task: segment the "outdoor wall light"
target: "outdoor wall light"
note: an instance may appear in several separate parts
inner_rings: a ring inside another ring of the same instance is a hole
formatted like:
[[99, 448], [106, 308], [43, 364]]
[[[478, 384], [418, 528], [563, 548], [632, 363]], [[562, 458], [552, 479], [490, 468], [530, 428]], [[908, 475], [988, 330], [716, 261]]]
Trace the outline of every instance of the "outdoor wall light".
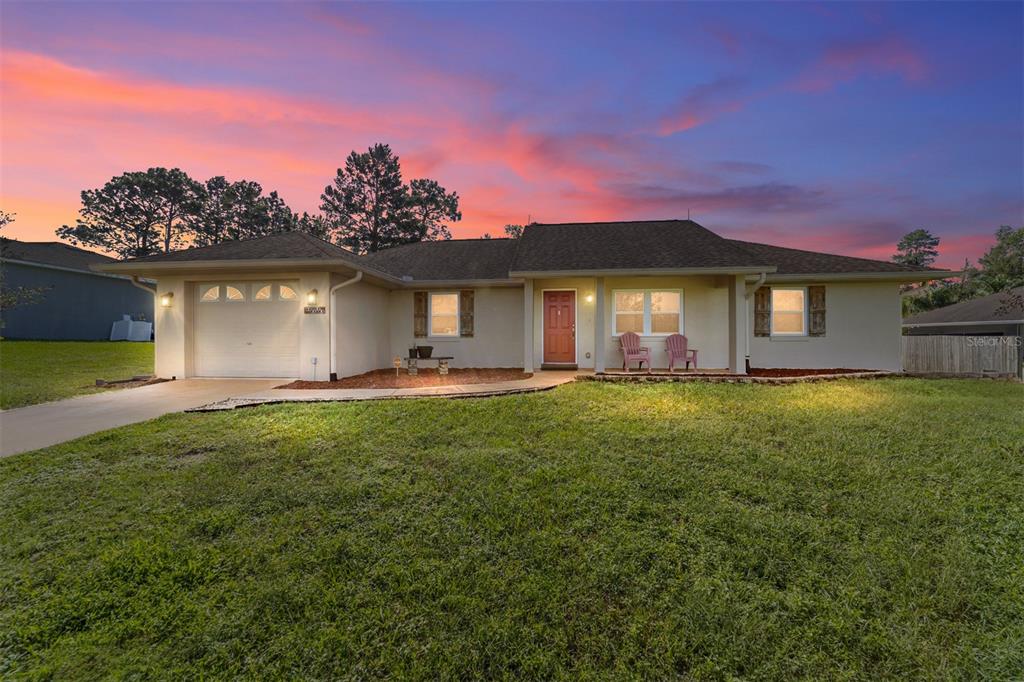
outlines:
[[594, 300], [594, 295], [592, 294], [587, 294], [585, 297], [585, 301], [588, 303], [592, 303]]
[[318, 294], [317, 289], [311, 289], [306, 296], [306, 301], [307, 305], [316, 305], [317, 303]]
[[173, 292], [166, 292], [160, 296], [160, 303], [161, 307], [166, 308], [170, 308], [172, 304], [173, 300]]

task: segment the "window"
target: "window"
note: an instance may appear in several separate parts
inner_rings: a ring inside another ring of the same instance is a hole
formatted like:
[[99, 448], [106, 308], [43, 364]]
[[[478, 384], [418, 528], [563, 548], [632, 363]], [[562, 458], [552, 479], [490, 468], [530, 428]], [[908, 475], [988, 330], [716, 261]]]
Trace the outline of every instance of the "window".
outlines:
[[651, 318], [650, 333], [655, 335], [662, 334], [666, 335], [679, 332], [681, 328], [680, 321], [680, 293], [676, 291], [652, 291], [650, 295], [651, 301]]
[[771, 290], [771, 335], [806, 335], [807, 331], [806, 322], [806, 288], [773, 288]]
[[614, 334], [619, 335], [629, 332], [650, 336], [666, 335], [683, 332], [682, 290], [618, 290], [613, 292], [613, 314]]
[[272, 294], [272, 286], [268, 284], [263, 286], [256, 285], [257, 290], [253, 298], [254, 301], [267, 301], [271, 300]]
[[431, 336], [459, 336], [459, 297], [457, 293], [431, 293], [429, 298], [430, 306], [429, 316]]
[[616, 291], [614, 295], [614, 304], [615, 334], [619, 335], [627, 332], [644, 333], [644, 291]]
[[201, 287], [200, 302], [215, 302], [220, 300], [220, 285], [204, 285]]
[[279, 285], [279, 298], [282, 300], [293, 300], [297, 299], [297, 294], [294, 289], [289, 286], [285, 285]]
[[225, 287], [225, 297], [227, 301], [237, 302], [246, 300], [242, 291], [237, 287], [229, 285]]

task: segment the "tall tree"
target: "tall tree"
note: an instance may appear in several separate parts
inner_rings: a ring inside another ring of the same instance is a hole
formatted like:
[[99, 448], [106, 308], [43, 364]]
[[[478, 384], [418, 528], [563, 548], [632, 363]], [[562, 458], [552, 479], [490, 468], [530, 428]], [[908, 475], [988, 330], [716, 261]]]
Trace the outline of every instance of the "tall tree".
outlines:
[[57, 235], [73, 243], [96, 247], [114, 253], [122, 258], [142, 257], [163, 251], [168, 252], [184, 243], [186, 221], [200, 208], [202, 187], [179, 169], [152, 168], [144, 172], [127, 172], [110, 180], [101, 188], [83, 191], [79, 218], [74, 226], [64, 225], [56, 230]]
[[897, 253], [893, 255], [892, 260], [897, 263], [914, 266], [928, 266], [934, 263], [938, 254], [937, 247], [941, 240], [924, 229], [916, 229], [903, 236], [897, 244]]
[[346, 160], [345, 167], [339, 169], [331, 185], [327, 186], [321, 196], [321, 210], [335, 240], [359, 253], [372, 252], [395, 245], [429, 239], [448, 239], [450, 235], [444, 222], [461, 220], [457, 193], [449, 193], [435, 181], [424, 179], [414, 180], [410, 186], [403, 184], [399, 160], [387, 144], [376, 144], [363, 153], [352, 152]]
[[996, 232], [996, 243], [978, 260], [982, 268], [980, 279], [986, 293], [993, 293], [1017, 287], [1024, 286], [1024, 227], [1015, 229], [1009, 226], [1001, 226]]
[[510, 238], [519, 238], [523, 235], [524, 226], [517, 224], [506, 224], [503, 229], [506, 236]]
[[262, 186], [257, 182], [245, 180], [230, 182], [221, 175], [208, 179], [201, 195], [201, 208], [190, 218], [189, 225], [194, 245], [201, 246], [227, 241], [255, 238], [281, 232], [299, 230], [312, 233], [323, 238], [324, 230], [307, 215], [305, 221], [292, 211], [275, 190], [264, 196]]
[[451, 239], [451, 234], [445, 223], [461, 221], [458, 193], [454, 192], [449, 193], [437, 181], [428, 179], [415, 179], [410, 182], [407, 201], [407, 221], [410, 241], [431, 241]]

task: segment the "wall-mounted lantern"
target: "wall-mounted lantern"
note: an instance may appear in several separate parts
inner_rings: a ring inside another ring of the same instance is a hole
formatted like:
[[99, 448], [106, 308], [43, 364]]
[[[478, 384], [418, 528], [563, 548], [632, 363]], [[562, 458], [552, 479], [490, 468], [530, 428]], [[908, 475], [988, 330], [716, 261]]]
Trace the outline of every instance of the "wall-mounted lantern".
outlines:
[[166, 292], [160, 296], [160, 303], [161, 307], [166, 308], [171, 308], [173, 301], [173, 292]]
[[306, 304], [312, 306], [317, 305], [318, 295], [317, 289], [311, 289], [306, 295]]
[[585, 297], [585, 301], [588, 303], [592, 303], [594, 300], [594, 295], [592, 294], [587, 294]]

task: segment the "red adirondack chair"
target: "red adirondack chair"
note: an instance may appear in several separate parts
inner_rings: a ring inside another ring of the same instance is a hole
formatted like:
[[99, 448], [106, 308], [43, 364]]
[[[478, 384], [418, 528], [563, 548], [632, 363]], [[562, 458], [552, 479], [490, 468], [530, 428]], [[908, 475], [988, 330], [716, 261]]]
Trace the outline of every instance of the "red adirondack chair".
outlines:
[[695, 369], [697, 368], [697, 350], [688, 348], [688, 341], [686, 336], [678, 334], [672, 334], [666, 338], [666, 351], [669, 355], [669, 372], [673, 371], [676, 360], [684, 361], [684, 369], [689, 367], [691, 361]]
[[624, 360], [623, 363], [623, 370], [629, 371], [628, 364], [632, 361], [638, 361], [638, 369], [642, 369], [643, 363], [647, 362], [647, 370], [649, 374], [651, 370], [650, 348], [640, 346], [640, 336], [633, 332], [625, 332], [620, 337], [620, 342]]

